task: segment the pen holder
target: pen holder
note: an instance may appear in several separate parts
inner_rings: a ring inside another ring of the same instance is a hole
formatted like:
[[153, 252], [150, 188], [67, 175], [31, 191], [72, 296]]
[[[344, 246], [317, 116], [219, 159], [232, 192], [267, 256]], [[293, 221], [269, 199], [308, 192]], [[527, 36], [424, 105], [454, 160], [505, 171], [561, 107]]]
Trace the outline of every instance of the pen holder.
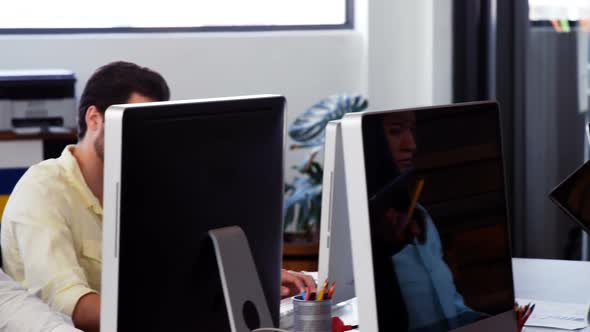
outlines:
[[294, 332], [332, 332], [331, 302], [330, 299], [319, 301], [310, 300], [308, 301], [303, 300], [298, 296], [293, 298], [294, 314]]

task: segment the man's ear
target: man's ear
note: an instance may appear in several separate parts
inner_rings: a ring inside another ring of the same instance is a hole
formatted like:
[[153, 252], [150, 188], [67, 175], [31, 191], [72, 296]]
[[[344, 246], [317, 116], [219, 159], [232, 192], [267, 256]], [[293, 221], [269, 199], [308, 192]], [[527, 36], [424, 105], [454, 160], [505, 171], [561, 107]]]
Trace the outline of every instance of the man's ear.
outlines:
[[93, 131], [93, 132], [97, 131], [102, 127], [104, 119], [102, 114], [98, 109], [96, 106], [92, 105], [92, 106], [88, 107], [85, 117], [88, 132], [89, 131]]

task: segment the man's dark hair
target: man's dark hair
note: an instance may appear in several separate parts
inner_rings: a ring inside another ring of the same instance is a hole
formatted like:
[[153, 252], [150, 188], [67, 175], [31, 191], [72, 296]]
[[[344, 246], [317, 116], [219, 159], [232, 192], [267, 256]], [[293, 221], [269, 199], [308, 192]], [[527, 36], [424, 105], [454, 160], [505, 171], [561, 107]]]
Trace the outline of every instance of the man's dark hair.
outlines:
[[81, 96], [78, 111], [78, 137], [80, 140], [84, 137], [87, 130], [87, 126], [85, 120], [86, 112], [89, 107], [94, 105], [103, 114], [109, 106], [116, 104], [125, 104], [134, 92], [153, 99], [156, 101], [164, 101], [169, 100], [170, 96], [169, 88], [163, 77], [158, 73], [148, 68], [139, 66], [133, 63], [119, 61], [108, 64], [97, 69], [89, 79]]

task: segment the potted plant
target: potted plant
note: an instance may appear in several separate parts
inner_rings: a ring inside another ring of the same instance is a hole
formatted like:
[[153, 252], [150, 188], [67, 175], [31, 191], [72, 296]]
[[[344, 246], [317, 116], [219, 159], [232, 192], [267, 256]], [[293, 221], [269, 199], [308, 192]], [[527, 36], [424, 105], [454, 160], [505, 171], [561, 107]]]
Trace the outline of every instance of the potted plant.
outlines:
[[321, 211], [322, 181], [323, 169], [321, 164], [316, 160], [323, 147], [325, 136], [325, 127], [329, 121], [340, 119], [347, 113], [365, 110], [368, 105], [368, 101], [360, 95], [353, 95], [340, 94], [330, 96], [320, 101], [308, 109], [291, 124], [288, 129], [288, 134], [295, 142], [289, 149], [309, 149], [309, 153], [299, 165], [292, 166], [299, 174], [290, 182], [285, 184], [284, 219], [285, 242], [298, 242], [317, 243], [319, 236], [319, 227]]

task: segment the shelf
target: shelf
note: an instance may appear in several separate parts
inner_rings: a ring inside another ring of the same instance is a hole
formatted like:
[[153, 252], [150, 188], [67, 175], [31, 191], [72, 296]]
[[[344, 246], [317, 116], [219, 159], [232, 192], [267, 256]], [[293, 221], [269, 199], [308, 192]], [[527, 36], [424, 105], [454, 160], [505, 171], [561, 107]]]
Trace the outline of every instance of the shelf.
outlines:
[[77, 140], [77, 132], [73, 131], [69, 133], [39, 133], [41, 134], [23, 135], [17, 134], [11, 131], [0, 131], [0, 141], [5, 141], [28, 140]]
[[319, 242], [313, 242], [311, 243], [284, 243], [283, 248], [283, 259], [282, 266], [284, 269], [298, 271], [318, 271]]

